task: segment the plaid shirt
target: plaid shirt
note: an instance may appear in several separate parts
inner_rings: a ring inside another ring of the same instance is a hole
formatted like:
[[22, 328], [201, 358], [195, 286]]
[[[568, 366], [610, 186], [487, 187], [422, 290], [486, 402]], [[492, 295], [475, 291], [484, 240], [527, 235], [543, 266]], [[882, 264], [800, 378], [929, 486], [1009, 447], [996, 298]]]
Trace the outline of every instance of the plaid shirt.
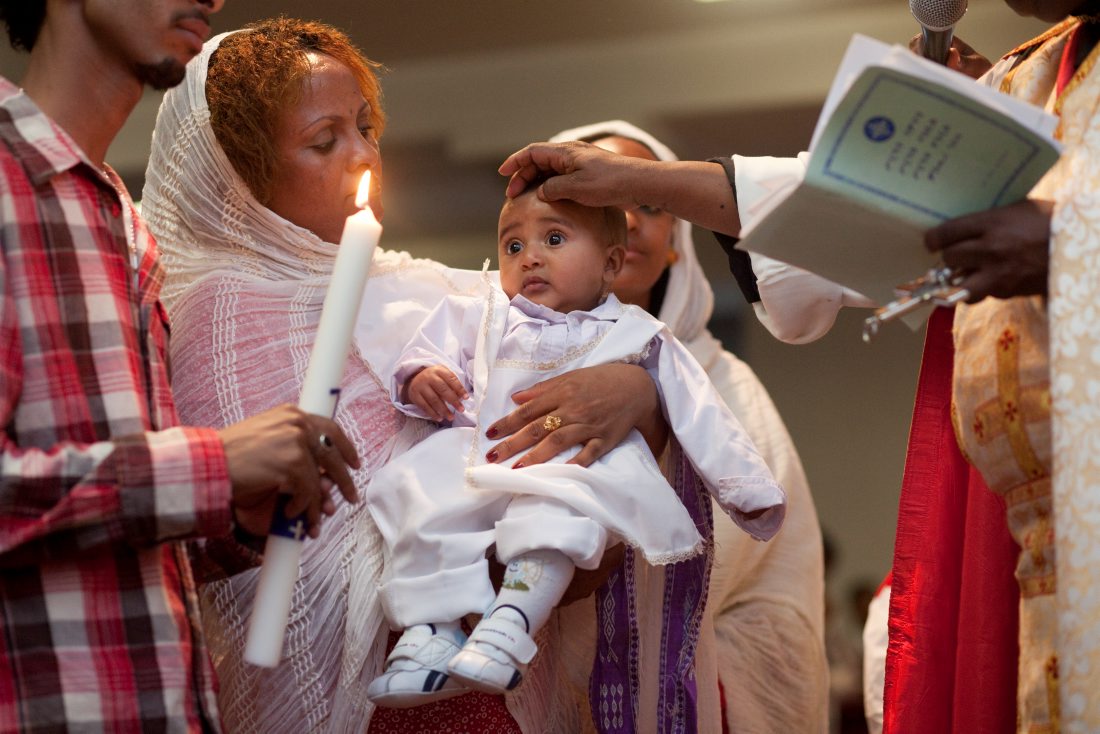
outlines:
[[193, 576], [181, 539], [228, 534], [231, 527], [230, 488], [222, 444], [214, 431], [178, 427], [166, 364], [168, 324], [158, 298], [162, 276], [153, 241], [114, 172], [101, 173], [65, 134], [11, 83], [0, 78], [0, 419], [5, 431], [0, 436], [0, 732], [73, 731], [198, 731], [218, 729], [213, 673], [201, 632]]

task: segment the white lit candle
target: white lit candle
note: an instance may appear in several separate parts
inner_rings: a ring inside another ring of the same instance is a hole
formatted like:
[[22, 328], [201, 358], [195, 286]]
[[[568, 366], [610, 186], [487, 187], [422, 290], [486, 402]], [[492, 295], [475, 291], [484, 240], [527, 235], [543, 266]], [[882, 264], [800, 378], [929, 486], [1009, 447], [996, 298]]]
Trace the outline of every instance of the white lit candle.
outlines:
[[[356, 201], [361, 210], [346, 219], [298, 404], [306, 412], [327, 416], [334, 415], [342, 378], [369, 268], [382, 228], [368, 205], [370, 174], [368, 170], [361, 180]], [[268, 536], [246, 643], [244, 658], [247, 662], [264, 667], [275, 667], [280, 658], [306, 528], [303, 516], [286, 518], [284, 510], [290, 495], [282, 495], [277, 505]]]

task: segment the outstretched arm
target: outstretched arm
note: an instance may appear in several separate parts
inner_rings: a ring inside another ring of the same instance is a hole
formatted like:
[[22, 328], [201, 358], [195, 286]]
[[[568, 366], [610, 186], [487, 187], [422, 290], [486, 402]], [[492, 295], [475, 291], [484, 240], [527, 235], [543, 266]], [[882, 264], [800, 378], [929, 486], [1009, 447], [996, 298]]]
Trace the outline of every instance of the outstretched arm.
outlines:
[[653, 161], [617, 154], [584, 142], [534, 143], [513, 154], [501, 166], [498, 172], [510, 178], [506, 195], [514, 197], [530, 186], [532, 182], [551, 176], [538, 187], [538, 196], [544, 200], [570, 199], [589, 206], [617, 206], [628, 210], [643, 205], [659, 208], [681, 218], [712, 230], [736, 236], [741, 226], [733, 194], [728, 185], [722, 166], [716, 163], [692, 161]]

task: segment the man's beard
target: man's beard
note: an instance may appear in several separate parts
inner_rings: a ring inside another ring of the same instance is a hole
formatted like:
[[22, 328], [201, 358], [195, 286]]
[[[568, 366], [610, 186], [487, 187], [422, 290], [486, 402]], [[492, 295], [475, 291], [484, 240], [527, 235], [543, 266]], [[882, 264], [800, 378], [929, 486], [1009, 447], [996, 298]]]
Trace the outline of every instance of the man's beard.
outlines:
[[186, 70], [186, 66], [171, 58], [167, 58], [158, 63], [152, 64], [137, 64], [136, 73], [139, 80], [144, 84], [156, 90], [166, 90], [176, 86], [184, 80]]

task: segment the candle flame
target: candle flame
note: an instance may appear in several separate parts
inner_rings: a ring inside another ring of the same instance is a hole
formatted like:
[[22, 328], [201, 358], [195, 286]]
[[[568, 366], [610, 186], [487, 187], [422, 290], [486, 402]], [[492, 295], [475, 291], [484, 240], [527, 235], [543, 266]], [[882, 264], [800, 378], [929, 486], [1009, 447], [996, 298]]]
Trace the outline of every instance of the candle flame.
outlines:
[[363, 175], [361, 179], [355, 201], [356, 205], [359, 209], [363, 209], [369, 206], [369, 198], [371, 177], [371, 173], [368, 169]]

